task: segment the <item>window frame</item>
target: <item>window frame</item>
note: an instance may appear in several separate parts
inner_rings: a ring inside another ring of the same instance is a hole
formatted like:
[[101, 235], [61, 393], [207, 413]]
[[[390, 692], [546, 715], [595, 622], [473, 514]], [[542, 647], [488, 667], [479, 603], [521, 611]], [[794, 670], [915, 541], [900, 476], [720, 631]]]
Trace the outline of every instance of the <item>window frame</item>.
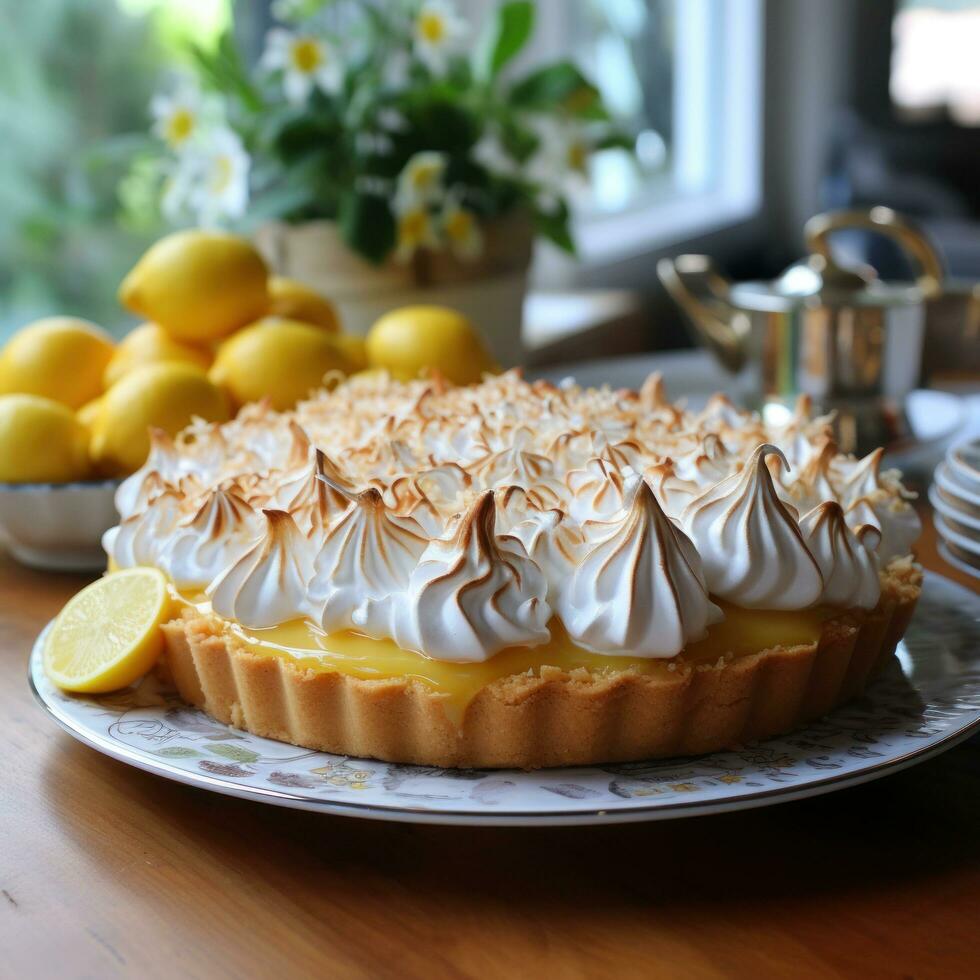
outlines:
[[[583, 268], [602, 266], [735, 226], [760, 215], [763, 207], [764, 26], [764, 0], [679, 0], [677, 7], [677, 49], [684, 47], [698, 55], [695, 60], [680, 58], [675, 68], [674, 116], [689, 123], [676, 128], [670, 175], [653, 181], [642, 200], [619, 211], [580, 210], [572, 217], [579, 262]], [[703, 162], [711, 159], [722, 161], [720, 172], [705, 191]]]

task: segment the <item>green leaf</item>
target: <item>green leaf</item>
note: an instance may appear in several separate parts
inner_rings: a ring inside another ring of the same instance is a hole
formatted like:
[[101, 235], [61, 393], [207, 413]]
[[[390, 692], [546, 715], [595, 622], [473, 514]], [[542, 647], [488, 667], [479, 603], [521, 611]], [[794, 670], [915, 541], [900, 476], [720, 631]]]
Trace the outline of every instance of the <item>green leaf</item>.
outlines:
[[593, 148], [597, 150], [620, 149], [625, 150], [632, 153], [635, 149], [636, 139], [626, 132], [616, 130], [608, 133], [603, 136], [595, 142]]
[[244, 763], [251, 763], [259, 760], [259, 754], [250, 750], [237, 746], [225, 744], [208, 746], [208, 751], [214, 754], [233, 761]]
[[513, 86], [510, 92], [510, 101], [516, 106], [527, 109], [546, 110], [562, 109], [572, 114], [589, 118], [597, 118], [596, 112], [605, 115], [597, 88], [587, 80], [573, 63], [564, 61], [538, 69]]
[[575, 244], [570, 231], [570, 213], [566, 203], [562, 202], [553, 212], [536, 211], [534, 216], [536, 229], [540, 234], [568, 253], [574, 255], [576, 251]]
[[211, 86], [229, 95], [235, 95], [246, 109], [253, 112], [261, 111], [263, 107], [262, 97], [251, 81], [232, 33], [228, 31], [222, 36], [213, 52], [196, 45], [190, 45], [190, 53], [195, 62], [200, 73]]
[[166, 758], [188, 758], [197, 757], [202, 754], [193, 749], [181, 747], [173, 746], [154, 751], [155, 755]]
[[525, 45], [534, 28], [535, 8], [531, 0], [512, 0], [498, 7], [497, 14], [483, 34], [474, 53], [474, 72], [479, 80], [486, 82], [496, 77], [506, 64], [514, 58]]
[[396, 229], [389, 207], [385, 201], [377, 197], [348, 192], [341, 199], [339, 213], [340, 230], [345, 240], [352, 248], [370, 261], [380, 264], [394, 248]]

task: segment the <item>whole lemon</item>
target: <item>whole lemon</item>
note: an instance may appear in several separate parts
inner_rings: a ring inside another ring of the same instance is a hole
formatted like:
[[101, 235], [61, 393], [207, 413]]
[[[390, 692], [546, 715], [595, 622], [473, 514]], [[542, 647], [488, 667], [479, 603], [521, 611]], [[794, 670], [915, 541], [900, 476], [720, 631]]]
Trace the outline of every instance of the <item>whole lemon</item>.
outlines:
[[365, 337], [341, 332], [333, 336], [334, 340], [347, 356], [356, 372], [368, 368], [368, 362]]
[[268, 287], [270, 300], [268, 314], [319, 326], [332, 332], [336, 332], [340, 329], [339, 320], [335, 307], [323, 296], [312, 288], [297, 280], [280, 276], [274, 276], [269, 280]]
[[48, 398], [29, 394], [0, 395], [0, 482], [17, 483], [51, 482], [60, 483], [83, 479], [88, 473], [87, 432], [71, 410], [63, 404]]
[[108, 389], [124, 375], [137, 366], [160, 362], [179, 361], [195, 364], [207, 370], [212, 361], [212, 354], [207, 350], [176, 341], [159, 325], [152, 323], [144, 323], [131, 330], [118, 345], [103, 375], [104, 388]]
[[101, 412], [104, 397], [103, 395], [88, 402], [75, 412], [77, 420], [88, 430], [92, 429]]
[[0, 355], [0, 393], [27, 393], [53, 399], [75, 409], [99, 395], [102, 390], [102, 375], [113, 354], [113, 344], [108, 334], [94, 324], [79, 318], [57, 316], [39, 320], [23, 328], [12, 337]]
[[210, 373], [211, 380], [226, 390], [238, 406], [267, 396], [276, 410], [287, 410], [306, 397], [311, 390], [323, 386], [328, 372], [339, 371], [347, 375], [354, 369], [351, 361], [332, 335], [321, 328], [291, 320], [269, 317], [261, 320], [239, 332], [221, 345]]
[[201, 344], [223, 337], [262, 315], [268, 307], [267, 268], [261, 256], [251, 243], [241, 237], [213, 231], [187, 230], [171, 234], [158, 241], [145, 253], [123, 281], [119, 290], [119, 299], [124, 306], [161, 326], [176, 340]]
[[367, 356], [371, 366], [385, 368], [397, 379], [408, 380], [419, 377], [427, 369], [435, 369], [455, 384], [467, 384], [480, 381], [483, 373], [494, 369], [493, 361], [476, 328], [469, 320], [454, 310], [441, 306], [417, 305], [396, 309], [382, 316], [371, 328], [366, 339]]
[[188, 424], [194, 415], [209, 421], [225, 421], [229, 416], [227, 402], [222, 392], [210, 382], [204, 370], [196, 365], [178, 362], [164, 362], [135, 368], [120, 379], [103, 397], [101, 408], [93, 424], [90, 451], [92, 459], [101, 472], [120, 475], [135, 471], [144, 463], [149, 451], [149, 427], [157, 427], [173, 436]]

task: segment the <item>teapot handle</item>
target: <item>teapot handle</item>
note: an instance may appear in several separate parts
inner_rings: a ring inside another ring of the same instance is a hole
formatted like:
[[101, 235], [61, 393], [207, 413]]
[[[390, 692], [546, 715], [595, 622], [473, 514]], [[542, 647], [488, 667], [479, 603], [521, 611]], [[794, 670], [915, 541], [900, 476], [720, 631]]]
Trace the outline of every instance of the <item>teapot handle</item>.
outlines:
[[828, 238], [832, 232], [843, 229], [861, 229], [878, 233], [894, 240], [918, 265], [917, 284], [925, 296], [931, 297], [940, 292], [944, 276], [942, 260], [925, 234], [912, 223], [890, 208], [877, 206], [867, 210], [840, 210], [819, 214], [809, 219], [804, 228], [804, 236], [807, 249], [828, 259], [832, 258]]
[[730, 282], [717, 268], [708, 256], [687, 254], [671, 258], [662, 258], [657, 265], [657, 273], [662, 283], [693, 326], [702, 342], [711, 350], [726, 369], [734, 374], [746, 363], [751, 322], [746, 313], [735, 308], [728, 299]]

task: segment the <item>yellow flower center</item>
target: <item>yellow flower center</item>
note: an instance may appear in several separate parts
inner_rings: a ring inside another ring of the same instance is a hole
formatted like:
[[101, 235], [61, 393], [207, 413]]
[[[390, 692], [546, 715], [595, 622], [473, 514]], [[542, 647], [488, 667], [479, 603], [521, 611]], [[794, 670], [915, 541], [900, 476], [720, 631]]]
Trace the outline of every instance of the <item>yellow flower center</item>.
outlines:
[[446, 33], [446, 24], [442, 15], [433, 11], [424, 11], [419, 15], [417, 25], [419, 36], [430, 44], [438, 44], [444, 40]]
[[193, 132], [195, 125], [195, 118], [193, 113], [185, 108], [178, 108], [171, 115], [165, 124], [165, 139], [172, 146], [178, 146], [187, 140]]
[[580, 172], [585, 172], [588, 154], [588, 150], [584, 143], [573, 141], [569, 146], [567, 155], [568, 165], [573, 171]]
[[292, 65], [296, 70], [305, 74], [311, 74], [321, 66], [324, 60], [324, 52], [322, 47], [314, 38], [299, 38], [292, 45], [290, 51], [290, 57]]
[[471, 213], [461, 209], [455, 209], [449, 215], [445, 223], [445, 231], [450, 240], [458, 243], [468, 240], [472, 235], [474, 228], [474, 220]]
[[402, 244], [409, 245], [415, 245], [421, 242], [426, 233], [429, 222], [428, 214], [422, 210], [412, 210], [402, 215], [399, 222], [399, 239]]
[[410, 175], [410, 181], [414, 189], [418, 191], [423, 191], [428, 189], [435, 184], [438, 179], [440, 168], [437, 164], [420, 164], [413, 169]]

